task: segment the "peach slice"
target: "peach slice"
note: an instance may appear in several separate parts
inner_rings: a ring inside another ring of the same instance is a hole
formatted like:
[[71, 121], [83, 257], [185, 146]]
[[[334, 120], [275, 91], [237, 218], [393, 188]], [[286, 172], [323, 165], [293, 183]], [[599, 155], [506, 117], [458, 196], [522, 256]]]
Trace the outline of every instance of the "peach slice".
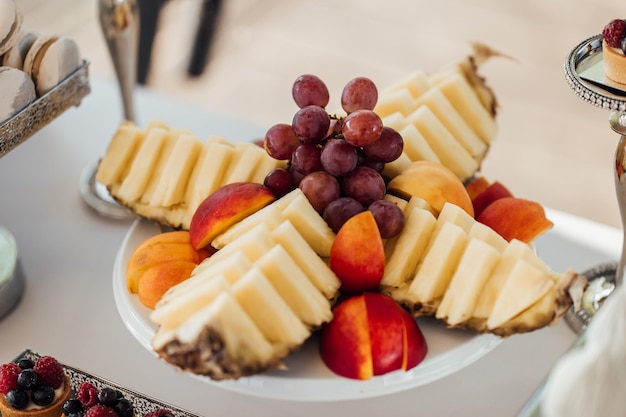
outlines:
[[190, 224], [190, 236], [192, 246], [197, 249], [207, 246], [217, 236], [234, 224], [271, 203], [275, 200], [274, 194], [266, 187], [258, 183], [246, 182], [236, 182], [221, 187], [206, 198], [195, 211]]
[[385, 258], [383, 243], [373, 214], [369, 211], [364, 211], [347, 220], [338, 232], [331, 247], [330, 256], [330, 267], [341, 282], [340, 290], [345, 293], [352, 294], [368, 290], [374, 290], [378, 288], [384, 272]]
[[191, 246], [189, 232], [185, 231], [174, 231], [155, 235], [143, 241], [132, 253], [128, 263], [126, 271], [127, 285], [129, 292], [133, 293], [137, 293], [140, 280], [146, 270], [155, 265], [160, 263], [177, 260], [182, 261], [188, 261], [198, 265], [204, 259], [210, 256], [213, 252], [209, 250], [205, 249], [196, 250]]
[[473, 208], [475, 217], [478, 218], [485, 208], [495, 201], [501, 198], [510, 197], [514, 197], [512, 193], [503, 185], [500, 182], [496, 181], [492, 183], [480, 193], [472, 199]]
[[373, 292], [367, 292], [348, 298], [334, 308], [332, 321], [322, 328], [319, 345], [321, 358], [328, 368], [337, 374], [348, 378], [364, 380], [398, 370], [407, 370], [416, 366], [426, 357], [427, 347], [425, 339], [414, 318], [389, 296]]
[[492, 228], [508, 241], [516, 239], [526, 243], [529, 243], [552, 227], [553, 223], [546, 217], [544, 209], [539, 203], [524, 199], [512, 197], [507, 197], [498, 199], [485, 208], [477, 220], [478, 221]]
[[154, 309], [156, 304], [169, 288], [189, 278], [196, 265], [195, 263], [187, 261], [175, 260], [174, 261], [164, 262], [156, 264], [146, 270], [143, 274], [138, 286], [138, 294], [140, 302], [150, 309]]
[[424, 160], [414, 162], [405, 170], [389, 182], [387, 191], [409, 200], [411, 196], [419, 197], [428, 202], [434, 211], [438, 214], [447, 201], [460, 207], [473, 217], [474, 211], [471, 199], [463, 183], [450, 169], [439, 163]]

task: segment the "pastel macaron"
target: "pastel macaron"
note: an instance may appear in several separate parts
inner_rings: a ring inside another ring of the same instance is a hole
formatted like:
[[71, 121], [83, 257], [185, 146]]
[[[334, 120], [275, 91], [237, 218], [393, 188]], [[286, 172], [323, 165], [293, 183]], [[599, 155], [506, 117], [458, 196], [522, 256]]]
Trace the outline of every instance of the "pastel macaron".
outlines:
[[23, 69], [24, 62], [27, 54], [33, 44], [38, 37], [37, 33], [31, 32], [23, 32], [14, 44], [2, 57], [2, 65], [19, 69]]
[[79, 48], [76, 42], [72, 38], [43, 35], [37, 38], [30, 48], [25, 58], [23, 67], [25, 72], [31, 77], [35, 85], [38, 96], [44, 95], [62, 81], [75, 70], [80, 66], [81, 61]]
[[0, 67], [0, 125], [35, 100], [36, 96], [35, 86], [32, 80], [27, 74], [20, 70], [9, 67]]
[[23, 17], [13, 0], [0, 0], [0, 55], [2, 55], [12, 47], [19, 37], [22, 23]]

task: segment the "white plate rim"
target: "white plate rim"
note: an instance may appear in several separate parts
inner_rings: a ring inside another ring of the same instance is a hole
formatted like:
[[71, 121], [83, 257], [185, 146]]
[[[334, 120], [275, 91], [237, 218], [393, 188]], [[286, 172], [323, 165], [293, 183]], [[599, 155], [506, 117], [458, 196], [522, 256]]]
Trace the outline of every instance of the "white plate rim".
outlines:
[[[320, 378], [289, 378], [286, 373], [277, 372], [246, 377], [233, 381], [214, 381], [209, 378], [189, 373], [191, 377], [213, 386], [247, 395], [277, 400], [319, 402], [343, 401], [377, 397], [397, 393], [429, 384], [456, 372], [477, 361], [495, 348], [502, 342], [502, 338], [491, 334], [472, 334], [461, 343], [444, 353], [440, 354], [430, 351], [425, 360], [415, 368], [406, 372], [400, 371], [374, 377], [366, 381], [353, 380], [336, 376]], [[125, 281], [125, 265], [131, 252], [135, 246], [131, 246], [138, 233], [144, 233], [141, 228], [154, 227], [154, 232], [158, 231], [155, 225], [145, 220], [136, 219], [130, 227], [116, 255], [113, 272], [113, 293], [117, 310], [126, 328], [139, 343], [156, 357], [158, 356], [151, 347], [151, 341], [155, 331], [155, 327], [147, 316], [149, 310], [141, 306], [136, 295], [129, 294]], [[423, 329], [428, 344], [428, 333]]]

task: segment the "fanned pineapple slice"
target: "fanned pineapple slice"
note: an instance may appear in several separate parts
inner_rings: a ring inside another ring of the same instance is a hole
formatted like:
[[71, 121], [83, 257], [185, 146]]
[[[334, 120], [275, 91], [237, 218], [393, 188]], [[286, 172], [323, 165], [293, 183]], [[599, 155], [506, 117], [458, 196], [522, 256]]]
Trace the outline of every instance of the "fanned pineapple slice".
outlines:
[[479, 239], [470, 237], [469, 241], [456, 270], [436, 312], [436, 317], [445, 321], [452, 326], [456, 326], [470, 319], [479, 295], [486, 281], [500, 258], [499, 252], [491, 246]]
[[[162, 358], [184, 370], [207, 375], [215, 379], [236, 378], [274, 368], [292, 351], [299, 348], [313, 331], [332, 319], [332, 305], [337, 296], [339, 281], [326, 264], [307, 243], [288, 220], [271, 231], [263, 221], [238, 237], [196, 267], [190, 278], [169, 289], [149, 316], [159, 327], [153, 342], [153, 348]], [[248, 336], [260, 343], [260, 352], [254, 351], [255, 345], [247, 341]], [[222, 316], [233, 313], [233, 318]], [[191, 362], [183, 360], [186, 355]]]
[[[584, 277], [571, 271], [561, 274], [555, 273], [542, 261], [528, 244], [515, 240], [507, 243], [491, 229], [479, 223], [457, 206], [447, 203], [432, 227], [430, 235], [424, 238], [411, 227], [411, 218], [418, 210], [414, 209], [406, 223], [407, 237], [398, 239], [388, 264], [388, 268], [381, 284], [381, 290], [391, 296], [416, 315], [434, 315], [451, 327], [464, 327], [480, 332], [489, 332], [504, 336], [534, 330], [553, 323], [561, 317], [572, 303], [570, 288], [579, 283], [584, 286]], [[423, 256], [415, 246], [417, 237], [429, 240]], [[419, 262], [399, 255], [415, 251]]]
[[276, 350], [229, 291], [223, 291], [209, 304], [196, 312], [175, 330], [159, 328], [153, 340], [153, 348], [160, 357], [183, 370], [209, 377], [216, 380], [229, 379], [247, 375], [252, 375], [281, 365], [282, 358], [276, 354]]

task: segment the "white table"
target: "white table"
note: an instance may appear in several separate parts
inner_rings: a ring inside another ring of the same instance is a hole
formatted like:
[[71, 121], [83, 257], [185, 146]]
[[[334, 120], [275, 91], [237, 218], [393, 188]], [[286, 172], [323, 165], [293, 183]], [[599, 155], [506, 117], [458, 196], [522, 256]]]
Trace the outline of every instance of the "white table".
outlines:
[[[78, 190], [78, 179], [82, 169], [102, 155], [121, 117], [119, 92], [112, 81], [92, 79], [92, 92], [78, 108], [73, 108], [0, 160], [0, 224], [10, 230], [17, 240], [26, 277], [26, 290], [19, 306], [0, 323], [0, 362], [9, 361], [25, 348], [57, 357], [61, 361], [110, 380], [133, 390], [205, 416], [367, 416], [383, 415], [474, 416], [512, 416], [518, 412], [558, 358], [574, 342], [575, 336], [565, 323], [528, 334], [511, 337], [486, 356], [462, 370], [428, 385], [390, 396], [342, 403], [305, 403], [271, 400], [237, 394], [178, 373], [140, 346], [119, 319], [112, 293], [112, 269], [115, 256], [130, 223], [100, 218], [82, 203]], [[549, 209], [548, 214], [557, 226], [537, 242], [538, 251], [554, 270], [562, 271], [569, 267], [582, 271], [599, 263], [616, 261], [621, 251], [621, 231]], [[160, 118], [172, 126], [189, 128], [201, 138], [214, 133], [233, 141], [259, 138], [266, 129], [205, 112], [145, 91], [140, 91], [136, 100], [141, 125], [151, 118]]]

